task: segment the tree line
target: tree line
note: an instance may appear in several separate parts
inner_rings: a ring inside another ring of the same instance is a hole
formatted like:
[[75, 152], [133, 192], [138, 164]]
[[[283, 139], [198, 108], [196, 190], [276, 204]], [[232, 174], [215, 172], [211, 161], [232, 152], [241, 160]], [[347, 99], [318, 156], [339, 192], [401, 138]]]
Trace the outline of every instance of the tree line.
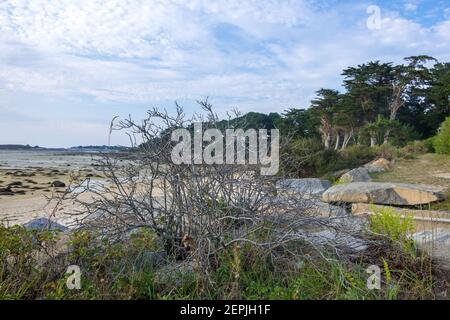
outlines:
[[450, 63], [442, 63], [428, 55], [405, 57], [403, 64], [396, 64], [389, 62], [372, 61], [355, 67], [348, 67], [342, 71], [344, 92], [327, 88], [320, 88], [308, 108], [290, 108], [280, 115], [276, 113], [264, 114], [251, 112], [226, 122], [234, 124], [245, 123], [246, 128], [280, 128], [282, 136], [287, 134], [296, 138], [315, 138], [321, 141], [324, 149], [344, 149], [353, 144], [373, 146], [389, 143], [401, 146], [411, 140], [428, 138], [436, 134], [436, 130], [450, 113]]

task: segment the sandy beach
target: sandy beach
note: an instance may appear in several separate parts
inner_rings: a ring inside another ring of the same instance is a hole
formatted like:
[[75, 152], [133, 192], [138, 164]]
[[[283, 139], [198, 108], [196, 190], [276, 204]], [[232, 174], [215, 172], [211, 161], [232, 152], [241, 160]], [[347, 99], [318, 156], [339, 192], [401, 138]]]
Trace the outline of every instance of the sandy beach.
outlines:
[[85, 154], [73, 154], [61, 152], [10, 151], [0, 151], [0, 220], [7, 225], [21, 224], [38, 217], [50, 217], [57, 222], [67, 225], [74, 221], [74, 217], [66, 215], [75, 209], [74, 204], [67, 201], [59, 205], [55, 212], [55, 201], [48, 200], [58, 193], [62, 193], [75, 178], [103, 179], [93, 165], [91, 155]]

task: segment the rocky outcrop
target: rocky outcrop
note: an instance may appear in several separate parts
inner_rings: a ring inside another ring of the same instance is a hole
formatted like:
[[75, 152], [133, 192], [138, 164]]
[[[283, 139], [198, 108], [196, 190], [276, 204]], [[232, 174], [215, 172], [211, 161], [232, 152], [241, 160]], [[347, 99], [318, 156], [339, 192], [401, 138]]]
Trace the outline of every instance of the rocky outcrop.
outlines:
[[390, 170], [392, 165], [391, 161], [388, 160], [384, 158], [379, 158], [365, 165], [364, 164], [364, 168], [368, 170], [369, 173], [373, 173], [382, 172]]
[[335, 185], [324, 192], [322, 197], [325, 202], [367, 203], [394, 205], [413, 205], [426, 204], [445, 199], [445, 194], [442, 189], [433, 186], [413, 184], [397, 183], [363, 182], [355, 182], [351, 183]]
[[346, 183], [353, 182], [367, 182], [372, 180], [370, 176], [369, 177], [369, 172], [366, 168], [360, 167], [362, 168], [357, 168], [349, 171], [341, 176], [340, 178], [340, 182]]
[[278, 194], [286, 193], [290, 195], [294, 194], [298, 194], [302, 196], [316, 196], [320, 197], [324, 191], [331, 187], [330, 181], [316, 178], [307, 178], [303, 179], [284, 179], [277, 182], [277, 190]]

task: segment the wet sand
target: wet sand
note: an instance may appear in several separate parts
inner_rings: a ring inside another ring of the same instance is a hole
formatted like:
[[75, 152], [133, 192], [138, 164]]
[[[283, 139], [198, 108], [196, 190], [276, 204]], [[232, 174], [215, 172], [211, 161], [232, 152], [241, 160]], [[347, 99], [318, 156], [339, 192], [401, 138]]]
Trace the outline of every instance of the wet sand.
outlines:
[[7, 225], [21, 224], [38, 217], [47, 217], [65, 225], [73, 221], [74, 217], [64, 214], [76, 210], [73, 203], [66, 202], [61, 204], [55, 213], [55, 201], [49, 202], [49, 198], [65, 191], [66, 187], [60, 187], [51, 185], [56, 181], [62, 182], [67, 186], [78, 179], [89, 178], [93, 180], [101, 180], [102, 176], [92, 165], [91, 157], [87, 155], [69, 155], [49, 153], [16, 152], [6, 153], [2, 151], [0, 166], [0, 222]]

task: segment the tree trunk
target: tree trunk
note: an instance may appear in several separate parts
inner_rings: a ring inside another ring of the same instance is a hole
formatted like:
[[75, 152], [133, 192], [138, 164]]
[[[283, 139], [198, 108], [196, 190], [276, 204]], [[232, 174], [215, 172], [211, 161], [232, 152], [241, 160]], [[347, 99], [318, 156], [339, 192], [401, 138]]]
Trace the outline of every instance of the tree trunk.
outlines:
[[342, 150], [346, 148], [353, 135], [353, 128], [349, 131], [346, 130], [344, 133], [344, 138], [342, 146]]
[[344, 131], [343, 144], [342, 142], [341, 150], [345, 149], [349, 139], [348, 136], [349, 138], [349, 133], [348, 131]]
[[387, 129], [384, 134], [383, 140], [383, 144], [387, 144], [388, 142], [388, 141], [390, 134], [390, 129]]
[[335, 148], [333, 149], [337, 150], [339, 146], [340, 142], [340, 135], [338, 132], [336, 135], [336, 141]]
[[370, 147], [374, 147], [376, 144], [376, 140], [374, 136], [371, 136], [370, 139]]
[[327, 135], [324, 135], [324, 145], [325, 149], [329, 149], [330, 148], [330, 144], [331, 136], [329, 134], [325, 134]]

